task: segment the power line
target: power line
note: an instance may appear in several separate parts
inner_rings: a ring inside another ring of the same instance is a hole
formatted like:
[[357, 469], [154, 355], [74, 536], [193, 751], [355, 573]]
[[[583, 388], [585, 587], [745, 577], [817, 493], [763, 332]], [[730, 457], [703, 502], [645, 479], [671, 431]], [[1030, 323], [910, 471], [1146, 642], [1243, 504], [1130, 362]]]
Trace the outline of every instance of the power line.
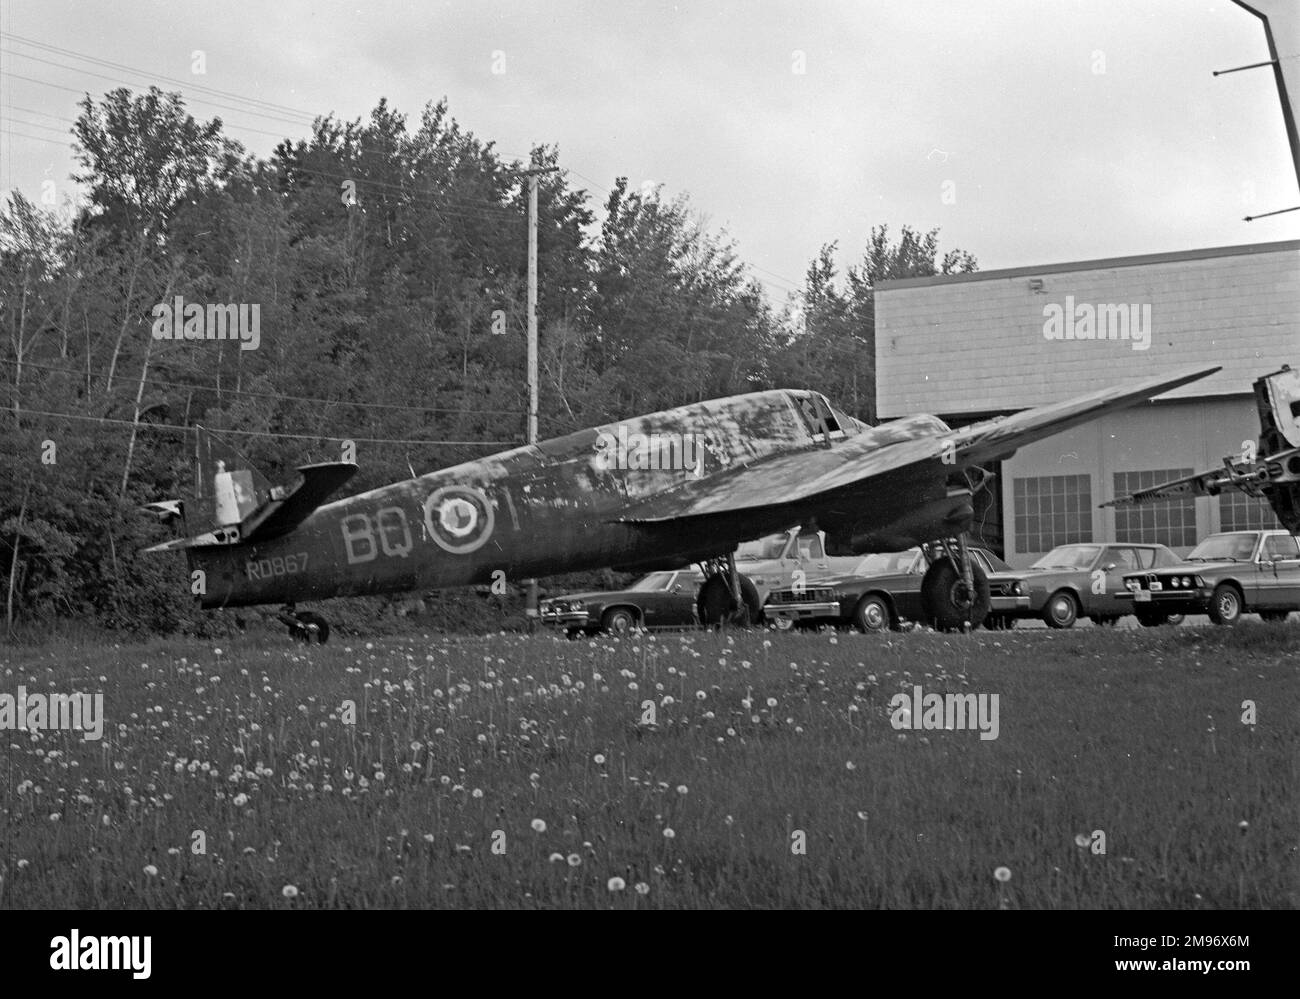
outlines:
[[[485, 409], [469, 409], [361, 402], [353, 402], [315, 397], [305, 397], [276, 393], [266, 393], [240, 389], [222, 388], [212, 385], [175, 382], [146, 376], [146, 384], [161, 385], [192, 390], [283, 400], [365, 408], [473, 415], [523, 415], [523, 410]], [[82, 377], [86, 372], [76, 369], [45, 365], [35, 362], [23, 362], [21, 366]], [[20, 362], [0, 357], [0, 363], [18, 367]], [[124, 377], [123, 384], [139, 385], [140, 379]]]
[[[292, 439], [341, 442], [350, 440], [356, 443], [414, 445], [449, 446], [518, 446], [521, 441], [466, 441], [348, 437], [319, 434], [297, 434], [280, 432], [209, 428], [221, 434], [280, 439]], [[104, 424], [189, 432], [195, 428], [173, 424], [136, 422], [128, 420], [35, 410], [18, 407], [7, 410], [22, 415], [59, 418]]]
[[150, 77], [181, 86], [185, 86], [222, 97], [260, 106], [286, 114], [311, 120], [315, 117], [312, 112], [256, 98], [250, 98], [228, 91], [224, 91], [189, 81], [185, 81], [103, 59], [73, 50], [17, 35], [11, 32], [0, 31], [0, 36], [34, 48], [55, 53], [105, 67], [126, 71], [136, 75]]
[[0, 129], [0, 133], [10, 136], [25, 138], [56, 145], [65, 145], [64, 141], [46, 137], [36, 136], [21, 132], [9, 129]]

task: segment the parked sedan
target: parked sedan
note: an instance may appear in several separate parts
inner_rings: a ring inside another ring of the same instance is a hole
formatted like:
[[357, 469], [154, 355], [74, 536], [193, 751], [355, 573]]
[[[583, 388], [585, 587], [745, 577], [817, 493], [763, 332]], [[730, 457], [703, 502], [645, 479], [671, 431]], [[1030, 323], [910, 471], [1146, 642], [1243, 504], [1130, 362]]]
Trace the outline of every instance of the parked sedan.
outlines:
[[1016, 595], [1028, 598], [1021, 604], [1008, 612], [990, 615], [985, 624], [991, 628], [1011, 626], [1019, 618], [1041, 618], [1051, 628], [1069, 628], [1083, 615], [1099, 625], [1111, 624], [1132, 611], [1132, 600], [1124, 582], [1124, 574], [1133, 571], [1171, 566], [1179, 562], [1178, 556], [1165, 546], [1156, 544], [1115, 544], [1085, 543], [1058, 546], [1023, 570], [997, 573], [989, 578], [991, 595]]
[[1143, 626], [1163, 625], [1172, 614], [1206, 613], [1216, 625], [1234, 624], [1244, 612], [1256, 612], [1266, 620], [1284, 620], [1291, 611], [1300, 609], [1300, 545], [1295, 537], [1283, 530], [1226, 532], [1210, 536], [1197, 545], [1181, 563], [1158, 571], [1126, 573], [1124, 597]]
[[[852, 573], [800, 587], [774, 590], [764, 608], [766, 615], [780, 627], [812, 624], [853, 625], [865, 633], [900, 628], [905, 621], [923, 621], [921, 584], [928, 565], [918, 547], [901, 552], [866, 555]], [[987, 575], [1007, 571], [1011, 568], [996, 555], [984, 548], [972, 547], [970, 553]], [[991, 597], [993, 610], [1003, 613], [1016, 608], [1024, 598], [1014, 595]]]
[[539, 608], [540, 621], [546, 625], [563, 629], [570, 637], [601, 632], [622, 634], [636, 627], [689, 626], [697, 623], [696, 598], [703, 575], [696, 569], [651, 572], [626, 590], [577, 593], [557, 596], [542, 601]]

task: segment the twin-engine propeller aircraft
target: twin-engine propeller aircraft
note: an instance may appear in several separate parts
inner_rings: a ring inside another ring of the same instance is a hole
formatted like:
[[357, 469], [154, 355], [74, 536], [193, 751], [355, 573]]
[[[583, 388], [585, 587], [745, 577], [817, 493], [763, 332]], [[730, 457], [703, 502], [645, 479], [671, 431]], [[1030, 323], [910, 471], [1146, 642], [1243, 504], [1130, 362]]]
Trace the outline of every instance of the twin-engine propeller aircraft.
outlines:
[[705, 576], [696, 600], [702, 624], [755, 622], [761, 615], [756, 588], [734, 567], [737, 544], [796, 526], [826, 532], [828, 554], [847, 555], [922, 547], [930, 566], [923, 581], [923, 602], [932, 625], [949, 629], [978, 626], [989, 609], [988, 582], [966, 548], [975, 492], [991, 478], [980, 464], [1012, 456], [1019, 447], [1216, 372], [1213, 366], [1106, 390], [954, 430], [936, 417], [922, 414], [872, 428], [834, 409], [820, 393], [804, 390], [772, 390], [702, 402], [518, 448], [324, 504], [357, 470], [348, 462], [303, 465], [296, 485], [275, 488], [210, 434], [200, 432], [196, 468], [200, 490], [197, 514], [175, 501], [152, 505], [155, 511], [201, 532], [147, 550], [186, 552], [193, 588], [203, 608], [283, 603], [280, 615], [297, 638], [325, 640], [329, 626], [320, 616], [295, 609], [301, 600], [489, 583], [495, 579], [516, 580], [608, 566], [644, 570], [700, 564]]
[[1280, 370], [1260, 377], [1253, 384], [1261, 430], [1257, 445], [1245, 440], [1241, 454], [1223, 458], [1223, 467], [1129, 494], [1102, 505], [1128, 506], [1187, 496], [1217, 496], [1225, 489], [1234, 489], [1268, 501], [1282, 526], [1294, 535], [1300, 535], [1300, 372], [1284, 365]]

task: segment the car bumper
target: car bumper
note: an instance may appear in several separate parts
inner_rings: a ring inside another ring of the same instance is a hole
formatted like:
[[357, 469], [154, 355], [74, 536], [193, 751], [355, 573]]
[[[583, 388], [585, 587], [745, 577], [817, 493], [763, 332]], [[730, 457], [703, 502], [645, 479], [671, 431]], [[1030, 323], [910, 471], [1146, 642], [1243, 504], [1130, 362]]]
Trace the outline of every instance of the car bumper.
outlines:
[[543, 611], [540, 615], [541, 622], [545, 625], [553, 627], [569, 629], [586, 627], [590, 625], [590, 616], [587, 611], [569, 611], [559, 612], [555, 611], [549, 612]]
[[990, 612], [1004, 614], [1027, 613], [1030, 609], [1030, 597], [1026, 595], [997, 595], [990, 597]]
[[1204, 613], [1208, 609], [1213, 592], [1211, 588], [1197, 588], [1199, 589], [1158, 591], [1142, 590], [1117, 593], [1116, 598], [1130, 605], [1135, 613], [1145, 608], [1158, 608], [1161, 612], [1189, 614]]
[[774, 619], [784, 619], [793, 621], [824, 618], [839, 618], [841, 614], [841, 608], [838, 602], [801, 602], [793, 603], [768, 604], [764, 606], [764, 615]]

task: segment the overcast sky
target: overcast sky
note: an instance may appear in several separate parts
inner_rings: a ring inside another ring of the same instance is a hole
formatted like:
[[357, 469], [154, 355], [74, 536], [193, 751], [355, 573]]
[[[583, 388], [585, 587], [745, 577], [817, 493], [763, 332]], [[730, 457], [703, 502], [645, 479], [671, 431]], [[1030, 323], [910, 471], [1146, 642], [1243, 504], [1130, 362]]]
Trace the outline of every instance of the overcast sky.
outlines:
[[[445, 96], [459, 122], [506, 153], [523, 157], [534, 142], [559, 143], [561, 161], [600, 202], [617, 175], [690, 194], [694, 207], [728, 232], [776, 299], [798, 282], [820, 243], [838, 239], [844, 264], [859, 256], [872, 224], [941, 227], [941, 248], [961, 247], [977, 255], [981, 269], [1299, 238], [1300, 212], [1245, 224], [1241, 216], [1300, 203], [1272, 73], [1265, 68], [1214, 78], [1210, 71], [1268, 59], [1262, 24], [1227, 0], [1050, 0], [799, 2], [463, 2], [363, 3], [164, 0], [90, 4], [73, 0], [7, 0], [0, 18], [5, 35], [0, 63], [0, 186], [40, 198], [42, 179], [65, 181], [72, 167], [64, 136], [80, 93], [153, 83], [186, 93], [195, 117], [222, 117], [228, 133], [264, 157], [281, 135], [306, 135], [306, 116], [264, 117], [206, 103], [196, 84], [317, 114], [363, 117], [384, 96], [416, 126], [422, 105]], [[70, 53], [87, 55], [139, 71], [86, 63]], [[62, 52], [35, 49], [12, 36], [57, 46]], [[196, 49], [203, 53], [206, 74], [192, 73]]]

